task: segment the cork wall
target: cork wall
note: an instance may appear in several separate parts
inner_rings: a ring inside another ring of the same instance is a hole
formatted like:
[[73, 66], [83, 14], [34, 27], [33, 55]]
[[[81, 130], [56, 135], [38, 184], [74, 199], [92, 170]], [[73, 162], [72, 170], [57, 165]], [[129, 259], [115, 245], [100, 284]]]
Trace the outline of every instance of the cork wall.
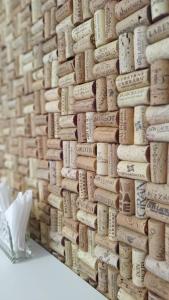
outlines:
[[75, 272], [110, 300], [169, 300], [169, 166], [168, 162], [169, 118], [169, 0], [4, 0], [0, 0], [0, 7], [0, 178], [9, 182], [15, 196], [20, 190], [33, 189], [33, 205], [30, 222], [31, 236]]

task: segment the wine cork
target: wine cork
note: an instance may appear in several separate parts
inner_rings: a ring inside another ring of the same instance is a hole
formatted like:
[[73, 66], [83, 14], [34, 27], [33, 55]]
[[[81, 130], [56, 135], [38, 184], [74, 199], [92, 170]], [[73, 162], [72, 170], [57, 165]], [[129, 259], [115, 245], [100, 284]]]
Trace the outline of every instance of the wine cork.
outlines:
[[66, 239], [64, 243], [65, 245], [65, 263], [68, 267], [72, 267], [73, 262], [72, 261], [72, 252], [71, 241], [67, 240]]
[[61, 161], [57, 161], [55, 162], [56, 164], [56, 186], [59, 187], [61, 186], [61, 182], [62, 178], [61, 174], [61, 170], [63, 166], [63, 162]]
[[110, 298], [110, 299], [114, 300], [117, 299], [117, 295], [118, 289], [117, 282], [118, 270], [117, 270], [114, 268], [108, 265], [108, 294]]
[[51, 113], [49, 113], [48, 116], [48, 138], [54, 138], [54, 115]]
[[[78, 139], [78, 143], [81, 143], [86, 142], [86, 114], [84, 113], [80, 113], [78, 114], [77, 115], [77, 127]], [[81, 155], [83, 155], [82, 153]]]
[[145, 268], [150, 272], [162, 279], [168, 282], [169, 281], [168, 277], [169, 279], [168, 264], [165, 262], [167, 261], [158, 261], [154, 259], [148, 255], [145, 260]]
[[63, 164], [65, 168], [71, 167], [70, 166], [70, 153], [69, 155], [70, 151], [70, 142], [68, 141], [63, 141]]
[[94, 254], [95, 240], [95, 230], [91, 228], [88, 228], [88, 234], [87, 232], [88, 236], [88, 253], [93, 256]]
[[114, 238], [111, 242], [108, 238], [108, 236], [104, 236], [104, 237], [100, 235], [97, 233], [96, 232], [95, 239], [95, 243], [100, 246], [106, 248], [110, 250], [114, 253], [117, 253], [118, 251], [118, 245], [117, 238]]
[[150, 148], [149, 146], [145, 146], [127, 145], [119, 145], [117, 149], [117, 153], [118, 157], [120, 160], [124, 160], [140, 162], [149, 162], [150, 160]]
[[62, 128], [64, 129], [60, 129], [59, 136], [59, 137], [61, 140], [70, 141], [70, 140], [72, 141], [76, 141], [77, 139], [77, 129], [75, 128]]
[[124, 161], [122, 161], [118, 163], [117, 170], [119, 176], [123, 177], [127, 177], [133, 179], [146, 181], [150, 181], [150, 164], [148, 163], [143, 163]]
[[75, 169], [77, 168], [77, 151], [76, 153], [77, 142], [75, 141], [70, 141], [70, 168]]
[[94, 131], [94, 141], [96, 142], [113, 143], [117, 143], [118, 141], [118, 130], [117, 128], [105, 127], [97, 127]]
[[142, 234], [146, 235], [148, 231], [148, 228], [147, 219], [141, 219], [143, 220], [136, 218], [138, 217], [132, 216], [127, 216], [121, 213], [119, 213], [117, 217], [117, 223], [119, 226], [123, 226], [129, 229]]
[[160, 40], [164, 39], [168, 37], [169, 24], [168, 23], [169, 17], [166, 17], [156, 22], [148, 27], [147, 32], [147, 38], [149, 43], [154, 43], [159, 41]]
[[90, 171], [94, 171], [95, 173], [96, 169], [96, 158], [82, 156], [78, 156], [77, 159], [77, 167], [82, 169]]
[[111, 76], [107, 76], [106, 81], [107, 79], [107, 103], [108, 111], [113, 111], [117, 110], [117, 98], [116, 81], [116, 76], [114, 75], [109, 75]]
[[137, 249], [139, 249], [147, 253], [147, 238], [146, 236], [135, 232], [127, 229], [124, 227], [119, 226], [117, 230], [117, 237], [120, 242], [123, 242], [128, 245]]
[[78, 245], [76, 245], [72, 244], [72, 256], [73, 264], [73, 268], [72, 268], [74, 272], [78, 274], [79, 272], [79, 261], [77, 255], [78, 249]]
[[61, 112], [60, 111], [61, 106], [60, 101], [50, 101], [51, 102], [47, 102], [45, 105], [45, 111], [49, 113]]
[[62, 228], [62, 233], [64, 237], [65, 237], [72, 242], [72, 243], [77, 245], [78, 244], [79, 236], [78, 238], [78, 233], [77, 233], [73, 231], [69, 228], [65, 226]]
[[169, 142], [168, 133], [167, 135], [169, 128], [169, 123], [164, 123], [166, 124], [161, 124], [149, 126], [146, 133], [147, 138], [149, 141], [162, 142]]
[[145, 256], [146, 256], [145, 252], [133, 248], [132, 251], [132, 280], [133, 284], [134, 284], [139, 287], [144, 287], [144, 283], [145, 269], [144, 264]]
[[109, 206], [108, 226], [108, 238], [113, 241], [115, 238], [116, 240], [117, 226], [117, 220], [116, 222], [117, 211], [114, 209], [110, 207]]
[[96, 92], [96, 82], [94, 81], [93, 81], [79, 85], [75, 86], [73, 92], [74, 98], [77, 100], [82, 100], [91, 98], [95, 96]]
[[[63, 63], [58, 65], [58, 73], [59, 77], [63, 77], [65, 75], [73, 72], [75, 67], [75, 60], [73, 59], [71, 60], [69, 60]], [[45, 94], [49, 92], [47, 90], [47, 92]], [[60, 90], [59, 88], [58, 90]]]
[[95, 113], [94, 116], [94, 120], [96, 127], [108, 126], [111, 127], [118, 127], [119, 120], [119, 116], [118, 111], [114, 112], [110, 112], [100, 113]]
[[84, 199], [87, 198], [87, 173], [86, 171], [81, 169], [80, 171], [79, 169], [79, 195], [80, 199]]
[[113, 253], [109, 250], [105, 248], [98, 245], [95, 248], [94, 253], [95, 251], [95, 257], [99, 259], [100, 261], [105, 263], [117, 269], [118, 269], [119, 262], [119, 258], [118, 255]]
[[97, 225], [97, 230], [98, 234], [102, 236], [106, 236], [108, 232], [108, 207], [106, 205], [100, 204], [98, 202], [97, 207], [97, 214], [98, 218]]
[[91, 1], [87, 0], [82, 0], [82, 5], [83, 17], [83, 21], [84, 21], [92, 17], [92, 14], [90, 10], [89, 3]]
[[54, 136], [56, 139], [59, 138], [59, 132], [60, 128], [59, 123], [59, 115], [61, 114], [57, 113], [54, 113]]
[[70, 196], [70, 192], [66, 191], [63, 191], [63, 207], [64, 217], [69, 218], [71, 217], [71, 203]]
[[133, 284], [131, 280], [128, 280], [124, 279], [119, 275], [117, 279], [117, 281], [118, 287], [123, 289], [133, 297], [135, 297], [136, 295], [137, 299], [143, 300], [146, 299], [147, 295], [147, 289], [145, 288], [141, 288], [137, 287]]
[[120, 182], [120, 187], [119, 204], [119, 210], [122, 214], [127, 215], [133, 215], [135, 211], [135, 205], [134, 185], [134, 181], [129, 179], [122, 179], [121, 177]]
[[102, 112], [102, 111], [106, 111], [107, 109], [107, 91], [106, 78], [102, 78], [104, 77], [97, 79], [96, 82], [96, 107], [97, 111]]
[[169, 66], [168, 61], [164, 60], [158, 60], [151, 65], [151, 98], [150, 96], [151, 105], [155, 105], [166, 104], [168, 103], [168, 98], [169, 94], [168, 89], [168, 80]]
[[48, 196], [48, 200], [49, 204], [58, 209], [62, 209], [63, 205], [63, 198], [62, 198], [58, 196], [53, 195], [55, 194], [51, 194]]
[[96, 209], [97, 207], [96, 203], [93, 203], [89, 201], [84, 199], [80, 199], [80, 196], [78, 199], [78, 205], [80, 209], [92, 214], [95, 214], [96, 213]]
[[49, 63], [45, 63], [44, 66], [44, 86], [46, 89], [51, 87], [51, 63], [47, 62]]
[[78, 173], [77, 169], [66, 168], [62, 168], [61, 173], [62, 176], [70, 179], [77, 180], [78, 178]]
[[153, 200], [160, 203], [168, 204], [169, 199], [168, 196], [168, 185], [166, 184], [157, 184], [149, 182], [149, 183], [146, 184], [146, 198], [152, 200]]
[[117, 150], [118, 145], [114, 144], [108, 144], [108, 176], [113, 177], [118, 177], [117, 168], [118, 161]]
[[77, 215], [78, 207], [76, 203], [78, 195], [75, 193], [71, 193], [71, 204], [72, 216], [73, 220], [77, 220]]
[[130, 145], [128, 144], [133, 144], [134, 140], [134, 130], [133, 126], [134, 116], [134, 112], [132, 108], [124, 108], [120, 109], [120, 113], [119, 128], [119, 143], [121, 144]]
[[94, 98], [90, 98], [92, 99], [85, 99], [85, 101], [81, 100], [82, 101], [76, 101], [76, 102], [73, 107], [75, 113], [91, 112], [94, 112], [96, 109], [96, 102]]
[[75, 26], [79, 24], [83, 21], [82, 6], [81, 0], [80, 1], [78, 0], [73, 0], [73, 23]]
[[56, 232], [57, 230], [57, 210], [54, 208], [50, 208], [51, 223], [51, 230], [52, 232]]
[[118, 193], [119, 189], [119, 180], [117, 178], [113, 178], [106, 176], [96, 175], [94, 181], [95, 186], [111, 191], [115, 193]]
[[146, 183], [144, 181], [136, 180], [135, 181], [135, 213], [136, 217], [141, 219], [144, 218], [145, 218], [145, 209], [147, 201], [146, 198]]
[[135, 70], [143, 69], [147, 67], [148, 67], [148, 63], [146, 59], [146, 48], [148, 45], [147, 37], [146, 35], [147, 31], [147, 27], [145, 26], [141, 26], [136, 28], [135, 27], [134, 34], [134, 58]]
[[72, 180], [67, 178], [63, 178], [65, 179], [62, 179], [62, 185], [61, 183], [62, 188], [67, 190], [70, 191], [77, 193], [78, 193], [79, 189], [79, 185], [78, 181]]
[[96, 201], [100, 203], [104, 204], [115, 209], [118, 208], [119, 203], [119, 199], [118, 194], [117, 194], [107, 191], [103, 189], [97, 188], [94, 193], [94, 197], [95, 201]]
[[169, 38], [167, 38], [148, 46], [146, 49], [146, 57], [149, 64], [151, 64], [155, 62], [157, 60], [167, 60], [168, 58], [168, 52]]
[[153, 21], [157, 21], [157, 20], [166, 16], [169, 15], [169, 4], [167, 0], [161, 0], [159, 1], [155, 0], [151, 0], [151, 9], [152, 19]]
[[119, 62], [120, 74], [130, 73], [130, 72], [134, 71], [134, 48], [133, 33], [129, 32], [128, 33], [124, 33], [119, 36]]
[[94, 78], [106, 77], [106, 76], [114, 74], [118, 74], [119, 67], [118, 60], [119, 59], [113, 59], [105, 61], [95, 64], [93, 68], [93, 75], [96, 77]]
[[167, 123], [169, 122], [169, 114], [168, 116], [169, 109], [169, 105], [163, 105], [161, 106], [151, 106], [147, 108], [146, 113], [146, 119], [147, 121], [150, 125], [161, 124], [164, 122]]
[[153, 292], [160, 297], [162, 297], [162, 299], [167, 300], [169, 296], [169, 284], [165, 281], [156, 276], [149, 272], [147, 272], [145, 276], [144, 282], [145, 280], [145, 286]]
[[132, 277], [132, 248], [124, 243], [119, 243], [119, 247], [120, 265], [120, 275], [125, 279], [131, 279]]
[[73, 86], [72, 85], [68, 87], [68, 105], [69, 103], [68, 108], [68, 114], [74, 114], [74, 104], [75, 102], [73, 94]]
[[94, 22], [92, 17], [91, 19], [90, 19], [76, 27], [72, 30], [72, 37], [75, 42], [79, 40], [88, 35], [90, 35], [94, 33]]
[[72, 220], [72, 218], [68, 218], [64, 217], [64, 221], [63, 219], [64, 223], [64, 225], [68, 227], [73, 230], [73, 231], [78, 232], [79, 228], [79, 223], [76, 221]]
[[124, 289], [120, 288], [117, 295], [118, 299], [119, 300], [124, 300], [122, 299], [129, 300], [134, 300], [135, 298], [126, 292]]
[[95, 37], [95, 41], [96, 47], [98, 47], [106, 43], [105, 28], [105, 11], [102, 9], [97, 10], [94, 14], [94, 25]]
[[148, 292], [148, 300], [162, 300], [162, 298], [155, 294], [151, 292]]
[[68, 16], [71, 15], [72, 11], [72, 0], [69, 0], [64, 3], [63, 4], [63, 5], [57, 8], [56, 13], [56, 19], [57, 23], [59, 23], [63, 20]]
[[167, 152], [168, 150], [167, 143], [150, 143], [150, 159], [151, 163], [150, 167], [151, 171], [151, 181], [154, 183], [166, 183], [167, 181]]
[[108, 289], [108, 268], [107, 264], [104, 263], [99, 261], [98, 264], [98, 290], [103, 293], [106, 293]]
[[94, 127], [95, 129], [94, 120], [94, 113], [92, 112], [87, 112], [86, 115], [86, 131], [87, 143], [90, 143], [94, 142]]
[[74, 43], [73, 45], [72, 31], [72, 27], [67, 27], [65, 31], [65, 36], [66, 50], [65, 48], [66, 59], [69, 59], [73, 57], [74, 56], [73, 47]]
[[75, 43], [74, 42], [73, 48], [74, 54], [77, 54], [83, 52], [88, 49], [94, 49], [94, 35], [92, 34], [93, 35], [88, 35], [82, 38]]
[[117, 40], [112, 42], [111, 42], [105, 45], [98, 47], [100, 48], [95, 49], [94, 54], [95, 61], [100, 62], [107, 60], [118, 58], [119, 55], [118, 52], [119, 45], [118, 47], [118, 42]]
[[144, 7], [130, 15], [126, 18], [122, 20], [116, 24], [116, 31], [117, 35], [121, 35], [119, 34], [126, 32], [130, 32], [132, 31], [137, 27], [141, 25], [149, 25], [151, 21], [151, 17], [150, 6], [146, 6]]
[[94, 80], [93, 70], [94, 62], [94, 53], [93, 49], [87, 49], [87, 51], [86, 49], [84, 53], [85, 55], [84, 61], [85, 67], [84, 67], [85, 69], [85, 82], [91, 81]]
[[74, 85], [76, 83], [75, 74], [75, 72], [73, 72], [71, 73], [66, 75], [59, 79], [59, 80], [58, 84], [60, 88], [69, 87], [67, 86]]
[[85, 80], [85, 69], [84, 56], [84, 52], [82, 53], [76, 54], [75, 57], [75, 69], [76, 79], [76, 83], [79, 84], [83, 83]]
[[97, 217], [96, 215], [93, 215], [83, 211], [79, 210], [77, 213], [77, 219], [84, 224], [85, 224], [90, 227], [94, 229], [96, 229]]
[[150, 83], [150, 74], [149, 69], [144, 69], [146, 70], [141, 70], [137, 71], [127, 74], [123, 75], [119, 75], [116, 80], [116, 83], [117, 89], [119, 92], [123, 92], [131, 90], [136, 90], [134, 89], [145, 87], [149, 85]]
[[95, 187], [94, 183], [95, 173], [93, 172], [88, 171], [87, 174], [87, 183], [88, 197], [89, 201], [93, 202], [94, 200], [94, 195]]
[[167, 262], [168, 264], [169, 260], [169, 225], [167, 224], [165, 224], [165, 259]]
[[60, 116], [59, 120], [59, 124], [61, 128], [66, 128], [71, 127], [69, 128], [76, 127], [77, 122], [76, 115], [71, 115], [69, 116]]
[[132, 4], [130, 1], [131, 0], [123, 0], [117, 3], [116, 2], [115, 9], [115, 15], [118, 20], [121, 20], [127, 17], [136, 11], [140, 9], [146, 5], [149, 4], [149, 0], [140, 0], [142, 1], [137, 0], [133, 0]]
[[46, 158], [50, 160], [62, 160], [62, 150], [48, 149], [46, 154]]
[[150, 219], [148, 222], [148, 229], [149, 247], [149, 255], [153, 258], [159, 261], [163, 261], [165, 258], [165, 224], [161, 222], [155, 221], [157, 220]]
[[79, 249], [81, 249], [83, 251], [87, 252], [88, 248], [88, 244], [87, 233], [87, 226], [83, 224], [79, 224]]
[[108, 144], [104, 143], [97, 143], [97, 174], [102, 175], [108, 175]]
[[76, 149], [78, 155], [94, 157], [96, 157], [96, 144], [94, 143], [88, 144], [90, 143], [78, 143]]
[[169, 224], [168, 215], [169, 217], [169, 212], [168, 205], [163, 204], [154, 202], [154, 201], [149, 200], [147, 203], [146, 208], [146, 214], [147, 216], [159, 221]]
[[68, 88], [64, 87], [66, 88], [62, 88], [61, 91], [61, 115], [67, 115], [68, 105]]
[[105, 12], [105, 36], [106, 42], [108, 42], [116, 39], [117, 38], [116, 29], [115, 31], [117, 20], [115, 16], [115, 9], [116, 1], [107, 1], [104, 8]]
[[58, 59], [59, 63], [61, 63], [65, 61], [66, 60], [66, 56], [65, 47], [66, 47], [65, 40], [65, 36], [64, 32], [60, 31], [57, 33], [57, 37], [58, 53]]
[[145, 113], [146, 115], [146, 106], [138, 106], [134, 108], [134, 144], [139, 145], [144, 145], [148, 144], [148, 142], [146, 138], [146, 130], [148, 126], [148, 122], [147, 124]]

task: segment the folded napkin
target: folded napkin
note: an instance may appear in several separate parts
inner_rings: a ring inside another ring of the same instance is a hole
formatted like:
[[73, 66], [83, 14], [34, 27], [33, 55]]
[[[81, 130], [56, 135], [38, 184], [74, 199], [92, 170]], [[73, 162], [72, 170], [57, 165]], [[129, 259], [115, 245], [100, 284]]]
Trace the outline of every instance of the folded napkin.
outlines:
[[25, 251], [26, 249], [26, 241], [25, 239], [28, 222], [31, 210], [32, 202], [32, 192], [31, 190], [27, 190], [23, 195], [20, 191], [20, 194], [19, 192], [16, 198], [5, 212], [5, 216], [9, 226], [11, 233], [14, 251]]
[[0, 185], [0, 212], [5, 212], [7, 210], [11, 203], [11, 194], [10, 189], [6, 182], [1, 182]]

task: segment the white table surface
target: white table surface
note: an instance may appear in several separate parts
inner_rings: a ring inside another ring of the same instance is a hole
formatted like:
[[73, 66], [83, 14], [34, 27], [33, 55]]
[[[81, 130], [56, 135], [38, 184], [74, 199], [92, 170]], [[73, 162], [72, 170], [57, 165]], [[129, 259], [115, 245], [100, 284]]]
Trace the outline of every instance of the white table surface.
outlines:
[[32, 240], [31, 242], [31, 246], [33, 253], [33, 258], [29, 260], [16, 264], [12, 264], [0, 249], [0, 299], [3, 300], [105, 300], [105, 298], [88, 284], [81, 279], [68, 268], [61, 263], [44, 249]]

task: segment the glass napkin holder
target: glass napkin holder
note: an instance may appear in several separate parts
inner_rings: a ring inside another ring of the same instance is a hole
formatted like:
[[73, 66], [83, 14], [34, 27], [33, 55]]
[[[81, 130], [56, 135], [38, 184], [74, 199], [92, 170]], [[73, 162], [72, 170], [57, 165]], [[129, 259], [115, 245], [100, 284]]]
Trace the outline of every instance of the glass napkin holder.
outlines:
[[27, 233], [26, 238], [26, 243], [25, 249], [22, 249], [18, 251], [14, 251], [13, 243], [12, 238], [11, 232], [7, 221], [4, 213], [0, 212], [0, 249], [2, 249], [2, 250], [11, 261], [12, 263], [16, 263], [20, 261], [24, 260], [31, 257], [31, 251], [29, 247], [28, 248], [29, 236]]

